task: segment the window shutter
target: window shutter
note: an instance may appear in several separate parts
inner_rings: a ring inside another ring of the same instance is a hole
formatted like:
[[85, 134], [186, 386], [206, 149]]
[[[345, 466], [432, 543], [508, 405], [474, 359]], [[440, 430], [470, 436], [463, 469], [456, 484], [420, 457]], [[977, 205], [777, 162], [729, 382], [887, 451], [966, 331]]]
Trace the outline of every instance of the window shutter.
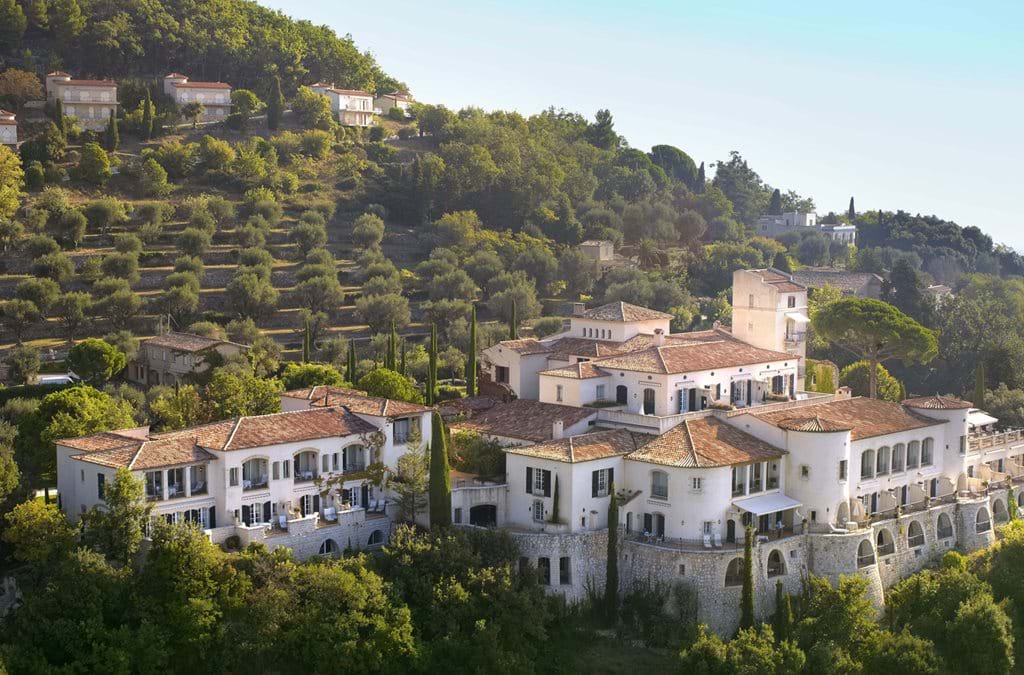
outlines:
[[272, 502], [268, 501], [263, 504], [263, 522], [268, 524], [271, 520], [271, 503]]
[[598, 471], [592, 471], [592, 498], [598, 497], [599, 485], [599, 480]]
[[551, 495], [551, 472], [548, 470], [544, 470], [542, 475], [544, 496], [549, 498]]
[[313, 497], [313, 512], [319, 512], [320, 508], [320, 496], [316, 493]]
[[526, 467], [526, 493], [532, 494], [533, 488], [533, 469], [530, 467]]
[[247, 526], [251, 524], [251, 514], [249, 505], [242, 505], [242, 522]]
[[614, 468], [607, 468], [608, 476], [608, 489], [610, 494], [612, 489], [614, 480]]
[[211, 529], [216, 528], [215, 506], [211, 506], [209, 509], [209, 528]]

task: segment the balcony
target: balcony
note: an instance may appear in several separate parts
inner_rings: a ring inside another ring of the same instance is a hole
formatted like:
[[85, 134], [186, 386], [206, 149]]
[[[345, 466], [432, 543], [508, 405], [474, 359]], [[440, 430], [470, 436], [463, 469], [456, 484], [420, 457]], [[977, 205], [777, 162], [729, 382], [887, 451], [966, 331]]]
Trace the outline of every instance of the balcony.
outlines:
[[295, 471], [294, 482], [297, 483], [306, 483], [314, 481], [320, 476], [317, 471], [309, 469], [299, 469]]
[[366, 470], [366, 462], [348, 462], [343, 468], [343, 474], [350, 474], [362, 472]]
[[806, 341], [806, 331], [794, 331], [792, 332], [786, 332], [784, 339], [785, 343], [792, 345], [802, 344]]
[[243, 480], [243, 491], [250, 491], [262, 489], [266, 489], [269, 484], [267, 475], [261, 475], [263, 476], [258, 476], [251, 479], [247, 479]]

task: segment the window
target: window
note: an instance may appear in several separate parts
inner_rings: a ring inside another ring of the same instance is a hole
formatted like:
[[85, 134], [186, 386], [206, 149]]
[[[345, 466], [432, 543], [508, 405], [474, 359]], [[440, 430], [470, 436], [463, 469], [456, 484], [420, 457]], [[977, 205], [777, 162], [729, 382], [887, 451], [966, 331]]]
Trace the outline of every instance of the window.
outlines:
[[945, 539], [953, 536], [953, 526], [950, 518], [946, 513], [942, 513], [938, 516], [937, 523], [937, 535], [939, 539]]
[[925, 534], [919, 522], [915, 521], [911, 521], [908, 527], [908, 532], [907, 536], [908, 540], [908, 547], [913, 548], [921, 546], [925, 543]]
[[653, 471], [652, 475], [651, 494], [652, 498], [666, 500], [668, 499], [668, 473], [661, 471]]
[[457, 524], [462, 523], [462, 508], [455, 508], [453, 516], [453, 522]]
[[592, 472], [592, 498], [604, 497], [608, 496], [611, 483], [613, 479], [613, 469], [609, 468], [607, 469], [597, 470]]
[[921, 466], [931, 466], [933, 463], [933, 448], [934, 442], [932, 438], [925, 438], [922, 444], [921, 459]]
[[534, 522], [544, 522], [544, 508], [543, 501], [538, 499], [533, 501], [532, 508], [532, 518]]
[[541, 470], [534, 470], [534, 477], [533, 492], [544, 494], [544, 477], [545, 471]]
[[330, 457], [327, 453], [322, 456], [322, 470], [326, 475], [330, 470]]
[[238, 467], [234, 467], [229, 470], [229, 486], [238, 486]]
[[920, 442], [915, 440], [910, 442], [908, 446], [906, 465], [907, 469], [914, 469], [919, 466], [920, 448]]
[[691, 489], [694, 491], [702, 491], [702, 477], [692, 477], [691, 482]]
[[331, 456], [331, 463], [332, 471], [339, 471], [339, 453], [333, 453]]
[[105, 474], [101, 473], [97, 473], [97, 495], [100, 500], [104, 499], [105, 491]]
[[559, 574], [560, 584], [565, 585], [571, 584], [571, 558], [564, 556], [560, 558], [559, 565]]
[[595, 392], [595, 396], [596, 400], [600, 401], [605, 399], [605, 393], [606, 389], [604, 384], [596, 385]]
[[541, 583], [545, 585], [550, 585], [551, 581], [550, 570], [550, 559], [546, 557], [540, 557], [538, 560], [538, 570], [540, 574]]
[[796, 304], [796, 296], [788, 296], [788, 308], [795, 308]]
[[869, 449], [863, 452], [861, 458], [861, 479], [869, 479], [874, 477], [874, 451]]
[[685, 564], [679, 564], [678, 567], [678, 575], [681, 576], [685, 576], [686, 572], [686, 568]]
[[282, 474], [283, 478], [290, 478], [291, 472], [291, 462], [285, 461], [282, 464]]
[[755, 294], [749, 294], [748, 297], [748, 307], [752, 308], [755, 306], [754, 295]]
[[404, 444], [408, 442], [410, 431], [410, 418], [401, 418], [395, 420], [393, 424], [393, 442], [396, 444]]
[[563, 385], [558, 384], [560, 385], [556, 385], [556, 402], [563, 402]]
[[84, 469], [81, 469], [80, 472], [80, 478], [81, 482], [85, 482], [85, 474]]
[[883, 475], [889, 473], [889, 467], [890, 449], [887, 445], [882, 447], [877, 450], [876, 465], [876, 475]]
[[845, 460], [840, 460], [839, 465], [839, 480], [845, 481], [847, 478], [847, 460], [843, 459]]
[[809, 465], [803, 464], [800, 467], [800, 477], [805, 480], [809, 479], [810, 469]]
[[967, 446], [967, 437], [962, 435], [959, 438], [959, 453], [962, 455], [966, 454]]
[[892, 455], [892, 472], [898, 472], [903, 471], [904, 466], [905, 444], [901, 443], [898, 443], [893, 446]]
[[280, 462], [275, 461], [272, 465], [272, 476], [274, 480], [278, 480], [280, 477]]

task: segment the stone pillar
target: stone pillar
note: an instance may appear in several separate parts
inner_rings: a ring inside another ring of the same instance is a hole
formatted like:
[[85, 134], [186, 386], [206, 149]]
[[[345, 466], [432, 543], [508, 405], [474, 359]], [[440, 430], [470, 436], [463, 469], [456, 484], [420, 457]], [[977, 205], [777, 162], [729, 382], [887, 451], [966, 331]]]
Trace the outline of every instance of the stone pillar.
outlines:
[[188, 466], [183, 468], [184, 480], [184, 492], [186, 497], [191, 497], [191, 486], [192, 478], [191, 474], [192, 470], [192, 467]]

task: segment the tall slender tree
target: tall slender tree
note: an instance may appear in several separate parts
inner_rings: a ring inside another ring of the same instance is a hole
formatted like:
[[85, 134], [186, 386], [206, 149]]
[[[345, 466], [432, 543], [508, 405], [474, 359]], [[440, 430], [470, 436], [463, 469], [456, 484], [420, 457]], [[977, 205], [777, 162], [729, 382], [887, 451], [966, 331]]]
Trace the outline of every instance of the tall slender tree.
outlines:
[[278, 129], [283, 113], [285, 102], [282, 92], [280, 78], [278, 75], [274, 75], [271, 91], [268, 102], [267, 113], [267, 125], [270, 130], [274, 130]]
[[852, 223], [856, 218], [856, 213], [854, 201], [854, 197], [852, 195], [849, 202], [848, 213], [848, 217]]
[[768, 214], [773, 215], [781, 215], [782, 211], [782, 207], [781, 194], [779, 189], [775, 189], [772, 193], [768, 208]]
[[427, 406], [434, 405], [437, 385], [437, 338], [436, 325], [432, 323], [430, 337], [428, 358], [427, 389], [425, 397]]
[[153, 109], [150, 90], [148, 86], [145, 89], [145, 94], [143, 104], [142, 128], [141, 130], [143, 140], [150, 140], [153, 136]]
[[357, 381], [356, 372], [356, 358], [355, 341], [350, 338], [346, 367], [346, 380], [350, 383], [354, 383]]
[[389, 334], [385, 362], [385, 368], [393, 371], [397, 370], [397, 334], [395, 322], [392, 320], [391, 325], [391, 329]]
[[773, 619], [773, 627], [776, 640], [780, 642], [790, 639], [794, 620], [790, 595], [784, 592], [784, 586], [782, 580], [777, 580], [775, 599], [776, 603], [775, 612]]
[[62, 137], [66, 138], [67, 135], [66, 120], [63, 107], [62, 99], [57, 97], [53, 111], [53, 119]]
[[509, 325], [509, 339], [514, 340], [518, 339], [518, 328], [517, 305], [514, 297], [513, 299], [511, 310], [511, 315]]
[[703, 194], [706, 189], [706, 175], [704, 162], [701, 162], [698, 171], [697, 178], [695, 183], [694, 190], [697, 194]]
[[430, 525], [432, 529], [451, 526], [451, 493], [450, 470], [444, 424], [439, 414], [435, 412], [431, 414], [432, 422], [432, 435], [430, 447], [429, 498]]
[[618, 591], [619, 583], [618, 560], [618, 538], [619, 504], [614, 479], [609, 486], [610, 495], [607, 520], [608, 524], [608, 530], [606, 561], [606, 577], [604, 594], [605, 616], [608, 623], [615, 624], [618, 614]]
[[745, 533], [742, 578], [741, 611], [740, 629], [754, 627], [754, 587], [753, 556], [752, 552], [753, 544], [754, 530], [752, 526], [747, 526]]
[[310, 359], [310, 353], [311, 349], [310, 340], [310, 327], [309, 322], [307, 319], [304, 324], [302, 355], [302, 363], [308, 363]]
[[119, 135], [117, 119], [114, 111], [112, 110], [110, 114], [105, 132], [104, 142], [105, 148], [108, 152], [114, 152], [119, 147]]
[[468, 353], [466, 369], [466, 397], [477, 396], [477, 322], [476, 309], [474, 304], [471, 313], [471, 318]]
[[406, 346], [406, 342], [404, 337], [401, 342], [400, 360], [399, 369], [399, 373], [404, 376], [408, 375], [407, 374], [407, 367]]

